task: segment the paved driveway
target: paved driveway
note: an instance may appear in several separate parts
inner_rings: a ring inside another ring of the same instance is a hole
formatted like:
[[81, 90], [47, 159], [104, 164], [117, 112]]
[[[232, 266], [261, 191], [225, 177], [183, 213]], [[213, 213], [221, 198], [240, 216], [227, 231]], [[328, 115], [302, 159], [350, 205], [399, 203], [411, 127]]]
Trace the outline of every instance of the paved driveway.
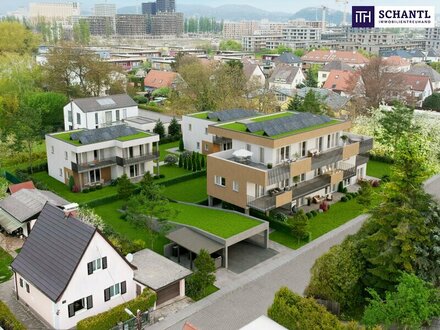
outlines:
[[440, 201], [440, 175], [438, 175], [434, 177], [425, 182], [425, 189], [428, 193], [432, 195], [439, 201]]
[[348, 235], [357, 232], [368, 216], [363, 215], [317, 239], [301, 249], [284, 253], [279, 255], [265, 263], [264, 267], [258, 267], [242, 273], [237, 279], [221, 290], [154, 325], [148, 329], [154, 330], [163, 329], [175, 329], [181, 330], [186, 320], [201, 330], [236, 330], [265, 313], [273, 300], [275, 292], [282, 286], [287, 286], [296, 292], [302, 294], [310, 279], [310, 269], [317, 258], [327, 251], [332, 246], [341, 242]]

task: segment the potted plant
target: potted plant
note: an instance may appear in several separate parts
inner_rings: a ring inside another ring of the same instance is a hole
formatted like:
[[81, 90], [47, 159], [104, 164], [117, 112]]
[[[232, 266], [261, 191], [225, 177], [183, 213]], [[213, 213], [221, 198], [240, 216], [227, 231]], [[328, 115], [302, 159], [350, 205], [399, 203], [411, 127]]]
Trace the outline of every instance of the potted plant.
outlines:
[[268, 163], [267, 166], [268, 169], [272, 169], [273, 166], [272, 163]]
[[292, 160], [295, 161], [299, 159], [300, 157], [299, 153], [295, 152], [297, 153], [292, 154]]
[[348, 140], [348, 136], [344, 134], [344, 135], [341, 136], [341, 140], [342, 140], [344, 145], [345, 145], [347, 140]]
[[300, 177], [299, 176], [295, 176], [294, 175], [293, 180], [295, 187], [297, 186], [300, 179]]

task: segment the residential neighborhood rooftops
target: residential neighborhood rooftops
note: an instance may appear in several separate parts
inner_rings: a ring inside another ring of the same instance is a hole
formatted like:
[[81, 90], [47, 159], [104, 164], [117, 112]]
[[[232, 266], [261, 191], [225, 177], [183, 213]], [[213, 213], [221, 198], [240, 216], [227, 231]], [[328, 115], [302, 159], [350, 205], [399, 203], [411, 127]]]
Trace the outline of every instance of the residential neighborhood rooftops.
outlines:
[[354, 69], [342, 61], [340, 60], [336, 60], [328, 63], [318, 70], [320, 71], [329, 72], [332, 70], [340, 70], [353, 71]]
[[304, 98], [307, 93], [311, 90], [317, 95], [319, 96], [323, 103], [333, 110], [338, 110], [342, 108], [349, 102], [350, 98], [341, 95], [328, 89], [322, 88], [305, 87], [297, 90], [297, 95]]
[[227, 109], [229, 110], [215, 111], [217, 112], [209, 111], [201, 112], [189, 115], [195, 118], [209, 120], [215, 122], [224, 122], [253, 117], [261, 115], [260, 113], [254, 110], [242, 109]]
[[402, 74], [404, 75], [401, 75], [403, 82], [403, 84], [412, 90], [421, 92], [425, 90], [426, 86], [430, 83], [430, 78], [426, 76], [420, 75], [406, 74]]
[[293, 64], [302, 63], [301, 58], [297, 56], [290, 52], [286, 52], [274, 59], [275, 64], [276, 63]]
[[96, 229], [72, 217], [66, 217], [64, 211], [50, 204], [46, 204], [42, 211], [22, 249], [11, 265], [12, 269], [24, 277], [50, 299], [56, 303], [66, 288], [91, 240], [96, 231]]
[[11, 194], [15, 193], [22, 189], [37, 189], [32, 181], [27, 181], [17, 184], [9, 185], [8, 189]]
[[222, 128], [251, 134], [259, 136], [265, 136], [274, 139], [282, 138], [287, 136], [301, 133], [328, 126], [340, 123], [342, 122], [323, 115], [318, 115], [306, 113], [282, 112], [266, 116], [259, 117], [244, 121], [224, 124], [217, 126]]
[[171, 87], [172, 85], [175, 81], [178, 76], [178, 73], [174, 72], [161, 71], [157, 70], [150, 70], [146, 77], [145, 76], [144, 83], [145, 87], [153, 88], [156, 89], [164, 87]]
[[154, 290], [158, 290], [181, 279], [186, 277], [192, 273], [191, 271], [149, 249], [144, 249], [133, 254], [133, 259], [132, 264], [138, 268], [134, 272], [134, 279]]
[[292, 84], [296, 76], [301, 69], [300, 67], [294, 67], [284, 64], [282, 64], [277, 66], [269, 79], [270, 84], [271, 83], [276, 83], [280, 82], [284, 84]]
[[63, 206], [69, 204], [69, 202], [49, 191], [34, 189], [21, 189], [0, 201], [0, 208], [8, 213], [16, 219], [21, 222], [28, 220], [37, 215], [43, 208], [47, 202], [51, 203], [58, 206]]
[[356, 74], [351, 71], [341, 70], [331, 70], [328, 77], [323, 86], [323, 88], [328, 89], [340, 91], [344, 91], [348, 92], [353, 90], [355, 86], [351, 81], [352, 77]]
[[430, 66], [426, 64], [422, 63], [420, 63], [411, 67], [411, 68], [407, 73], [407, 74], [418, 75], [426, 76], [430, 78], [431, 82], [436, 83], [436, 82], [440, 82], [440, 73], [438, 72]]
[[105, 127], [92, 130], [79, 130], [71, 132], [67, 132], [52, 134], [51, 136], [65, 141], [71, 144], [79, 146], [103, 142], [113, 140], [123, 141], [127, 141], [142, 138], [150, 137], [153, 134], [140, 131], [130, 126], [122, 125], [114, 125], [116, 126]]
[[410, 61], [407, 59], [400, 56], [393, 55], [384, 59], [384, 63], [389, 66], [408, 66], [410, 65]]
[[99, 97], [93, 97], [76, 99], [72, 101], [84, 112], [90, 112], [101, 111], [120, 108], [137, 106], [137, 104], [129, 95], [125, 94], [120, 94], [116, 95], [107, 96]]
[[347, 64], [359, 65], [368, 63], [370, 61], [366, 57], [359, 53], [354, 51], [347, 51], [325, 50], [313, 50], [301, 57], [301, 61], [306, 62], [327, 63], [336, 60], [340, 60]]

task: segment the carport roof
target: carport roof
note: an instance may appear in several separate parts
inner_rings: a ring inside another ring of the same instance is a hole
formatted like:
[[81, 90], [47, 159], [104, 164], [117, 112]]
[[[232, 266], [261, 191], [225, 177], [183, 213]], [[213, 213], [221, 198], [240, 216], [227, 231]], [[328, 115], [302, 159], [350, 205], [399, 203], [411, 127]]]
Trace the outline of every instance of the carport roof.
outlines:
[[211, 254], [224, 248], [224, 245], [186, 227], [181, 228], [166, 235], [167, 238], [181, 246], [199, 255], [200, 250], [203, 249], [207, 250], [207, 252]]

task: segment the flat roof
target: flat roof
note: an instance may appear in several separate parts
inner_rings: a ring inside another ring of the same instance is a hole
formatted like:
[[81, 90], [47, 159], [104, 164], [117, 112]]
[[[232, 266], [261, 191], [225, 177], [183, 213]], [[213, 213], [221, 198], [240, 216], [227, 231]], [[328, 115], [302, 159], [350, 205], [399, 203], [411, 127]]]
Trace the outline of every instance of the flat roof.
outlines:
[[131, 263], [138, 268], [134, 272], [134, 280], [135, 280], [145, 285], [154, 290], [158, 290], [171, 284], [190, 275], [192, 272], [186, 268], [164, 257], [149, 249], [144, 249], [133, 254], [133, 259]]
[[218, 251], [224, 248], [224, 245], [186, 227], [182, 227], [166, 235], [168, 239], [189, 250], [197, 254], [199, 254], [202, 249], [206, 250], [209, 254], [211, 254]]
[[271, 319], [264, 315], [258, 318], [250, 323], [239, 329], [240, 330], [287, 330], [287, 329]]

